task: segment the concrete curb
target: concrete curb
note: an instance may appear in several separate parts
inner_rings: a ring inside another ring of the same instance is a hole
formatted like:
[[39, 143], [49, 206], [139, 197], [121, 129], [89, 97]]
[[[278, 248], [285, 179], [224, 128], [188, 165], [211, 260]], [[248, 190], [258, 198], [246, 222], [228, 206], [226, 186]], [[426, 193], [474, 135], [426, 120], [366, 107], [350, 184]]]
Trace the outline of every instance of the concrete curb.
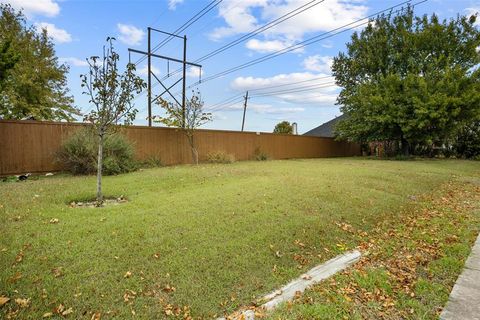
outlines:
[[465, 264], [465, 267], [455, 284], [453, 288], [446, 306], [440, 316], [440, 319], [445, 320], [480, 320], [480, 235], [479, 235]]
[[[280, 289], [273, 292], [263, 297], [261, 300], [264, 304], [260, 308], [266, 311], [271, 311], [283, 303], [292, 300], [298, 292], [303, 293], [306, 289], [344, 269], [356, 262], [360, 259], [361, 254], [358, 250], [354, 250], [334, 258], [320, 265], [315, 267], [289, 283]], [[253, 310], [247, 310], [240, 313], [238, 316], [231, 318], [233, 320], [251, 320], [255, 319], [255, 314]], [[219, 318], [216, 320], [224, 320], [227, 318]]]

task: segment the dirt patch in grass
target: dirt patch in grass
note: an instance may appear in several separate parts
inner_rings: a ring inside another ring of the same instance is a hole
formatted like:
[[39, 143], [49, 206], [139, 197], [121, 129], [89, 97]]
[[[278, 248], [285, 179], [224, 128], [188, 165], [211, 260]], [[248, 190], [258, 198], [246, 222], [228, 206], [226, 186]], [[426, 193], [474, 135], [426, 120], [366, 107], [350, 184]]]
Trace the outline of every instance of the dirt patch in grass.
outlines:
[[346, 232], [358, 235], [361, 243], [358, 247], [364, 254], [360, 261], [353, 267], [325, 282], [315, 286], [293, 302], [284, 306], [270, 317], [274, 319], [308, 319], [312, 318], [347, 319], [437, 319], [448, 299], [449, 294], [464, 265], [479, 229], [480, 186], [460, 182], [446, 184], [435, 192], [419, 197], [416, 204], [391, 219], [382, 222], [370, 233], [358, 230], [345, 223], [337, 224]]
[[121, 197], [111, 197], [105, 198], [101, 204], [99, 204], [96, 200], [96, 199], [91, 200], [79, 201], [73, 201], [69, 202], [69, 207], [74, 208], [94, 208], [117, 205], [128, 202], [128, 200], [123, 196], [119, 196]]

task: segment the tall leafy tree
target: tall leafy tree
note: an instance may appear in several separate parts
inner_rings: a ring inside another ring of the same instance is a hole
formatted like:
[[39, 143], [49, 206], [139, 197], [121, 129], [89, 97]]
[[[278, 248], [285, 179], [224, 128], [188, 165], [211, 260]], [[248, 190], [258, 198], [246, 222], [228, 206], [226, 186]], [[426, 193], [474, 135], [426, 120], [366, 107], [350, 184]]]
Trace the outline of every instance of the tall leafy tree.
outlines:
[[1, 40], [0, 45], [0, 92], [3, 92], [4, 87], [8, 81], [11, 75], [11, 71], [20, 58], [13, 50], [11, 44], [11, 40]]
[[2, 73], [0, 81], [0, 118], [7, 119], [20, 119], [28, 117], [32, 117], [38, 120], [73, 120], [75, 115], [79, 115], [79, 111], [73, 106], [73, 99], [67, 88], [66, 76], [69, 68], [64, 64], [60, 64], [55, 54], [54, 45], [48, 36], [46, 29], [40, 32], [33, 26], [29, 26], [22, 12], [17, 12], [9, 4], [0, 4], [0, 68], [7, 68], [8, 73]]
[[107, 44], [103, 49], [103, 56], [91, 56], [87, 61], [89, 65], [89, 73], [81, 76], [81, 85], [84, 90], [83, 94], [85, 94], [89, 97], [89, 101], [93, 106], [91, 112], [85, 116], [84, 120], [92, 125], [98, 139], [97, 168], [97, 193], [96, 198], [98, 207], [103, 203], [102, 183], [103, 153], [105, 139], [115, 130], [116, 126], [122, 122], [126, 125], [131, 124], [135, 118], [137, 111], [134, 107], [133, 101], [136, 94], [139, 94], [146, 86], [145, 82], [135, 74], [135, 65], [132, 63], [128, 63], [125, 70], [121, 72], [118, 65], [120, 57], [114, 48], [113, 41], [116, 39], [108, 37]]
[[277, 123], [273, 131], [273, 133], [282, 134], [293, 134], [293, 126], [287, 121], [284, 121]]
[[347, 118], [337, 125], [336, 132], [340, 138], [361, 142], [376, 141], [392, 141], [406, 154], [416, 146], [425, 146], [442, 145], [466, 123], [479, 116], [480, 104], [480, 72], [478, 68], [480, 57], [478, 50], [480, 43], [480, 31], [475, 26], [476, 16], [467, 17], [459, 16], [455, 19], [440, 21], [436, 15], [415, 17], [412, 7], [408, 7], [396, 14], [381, 15], [360, 32], [355, 32], [347, 46], [347, 52], [339, 54], [334, 60], [332, 69], [337, 83], [342, 89], [337, 101]]

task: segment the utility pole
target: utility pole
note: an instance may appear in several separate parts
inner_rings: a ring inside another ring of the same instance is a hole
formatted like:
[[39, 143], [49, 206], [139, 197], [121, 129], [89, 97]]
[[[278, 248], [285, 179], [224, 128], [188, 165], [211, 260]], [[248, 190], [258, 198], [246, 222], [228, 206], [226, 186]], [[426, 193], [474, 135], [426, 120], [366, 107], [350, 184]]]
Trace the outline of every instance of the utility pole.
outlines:
[[[185, 127], [186, 107], [186, 70], [187, 66], [191, 66], [200, 68], [200, 78], [201, 76], [201, 70], [202, 66], [200, 65], [186, 60], [187, 52], [187, 35], [181, 36], [150, 27], [148, 27], [148, 46], [147, 51], [145, 51], [129, 48], [129, 59], [132, 52], [145, 56], [146, 55], [148, 59], [148, 81], [147, 85], [148, 105], [148, 125], [152, 126], [152, 104], [165, 94], [167, 94], [180, 106], [182, 106], [182, 127]], [[152, 53], [151, 40], [152, 31], [169, 36], [170, 38], [183, 39], [183, 59], [177, 59], [175, 58], [157, 54], [153, 52]], [[165, 78], [161, 79], [152, 71], [151, 58], [155, 58], [165, 60], [167, 61], [167, 67], [169, 70], [169, 62], [181, 63], [183, 67], [183, 76], [172, 84], [167, 86], [163, 81], [171, 75], [169, 75]], [[163, 92], [157, 95], [152, 100], [152, 75], [163, 88]], [[171, 89], [181, 82], [182, 80], [182, 101], [178, 101], [174, 94], [172, 94]]]
[[244, 109], [243, 114], [242, 127], [241, 131], [243, 132], [244, 131], [244, 127], [246, 111], [248, 98], [248, 91], [246, 91], [246, 94], [244, 98], [245, 98], [244, 103]]
[[151, 91], [151, 28], [149, 27], [147, 28], [148, 32], [148, 51], [147, 49], [148, 55], [148, 82], [147, 87], [148, 93], [147, 91], [148, 101], [148, 126], [151, 127], [152, 125], [152, 111], [151, 106], [152, 102]]
[[187, 38], [185, 34], [183, 38], [184, 40], [183, 60], [183, 79], [182, 98], [182, 127], [185, 128], [185, 119], [186, 113], [185, 115], [186, 105], [186, 66], [187, 60], [186, 62], [187, 44]]

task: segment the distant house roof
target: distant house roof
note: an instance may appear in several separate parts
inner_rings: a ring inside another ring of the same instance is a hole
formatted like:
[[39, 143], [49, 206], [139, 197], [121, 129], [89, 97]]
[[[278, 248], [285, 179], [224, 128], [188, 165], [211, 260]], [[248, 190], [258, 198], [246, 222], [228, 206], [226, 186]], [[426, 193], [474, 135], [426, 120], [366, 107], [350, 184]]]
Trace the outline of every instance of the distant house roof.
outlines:
[[311, 130], [303, 134], [303, 135], [308, 136], [329, 137], [334, 137], [334, 127], [338, 121], [344, 119], [346, 115], [342, 115], [340, 116], [335, 118]]

